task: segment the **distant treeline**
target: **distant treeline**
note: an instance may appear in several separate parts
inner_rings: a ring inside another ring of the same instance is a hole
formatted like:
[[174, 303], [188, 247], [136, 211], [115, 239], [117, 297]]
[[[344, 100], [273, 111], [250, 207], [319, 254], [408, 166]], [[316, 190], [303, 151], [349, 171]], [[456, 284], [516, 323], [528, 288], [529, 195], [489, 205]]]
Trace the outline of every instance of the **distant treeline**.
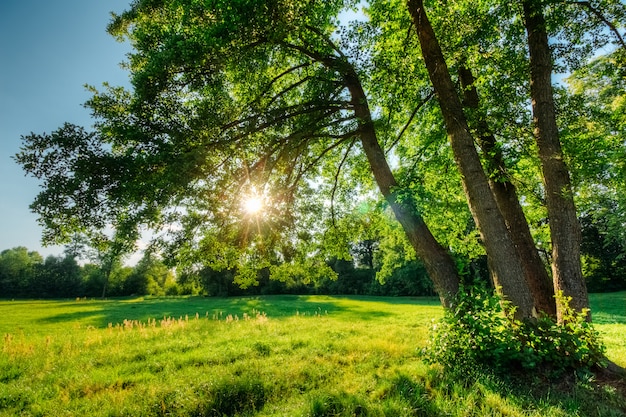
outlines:
[[436, 295], [422, 265], [418, 261], [410, 262], [399, 268], [382, 284], [377, 280], [373, 269], [356, 268], [352, 262], [340, 260], [328, 262], [337, 275], [322, 278], [315, 282], [305, 282], [297, 280], [286, 282], [271, 280], [267, 270], [260, 270], [257, 284], [244, 289], [234, 283], [235, 272], [231, 270], [218, 271], [208, 268], [178, 276], [160, 260], [153, 257], [146, 257], [134, 266], [116, 265], [110, 268], [89, 263], [81, 266], [72, 256], [49, 256], [45, 259], [38, 253], [21, 246], [0, 252], [0, 298], [70, 298], [111, 296], [152, 295], [187, 295], [232, 296], [270, 294], [348, 294], [394, 296], [409, 296]]
[[50, 298], [99, 297], [104, 294], [108, 296], [139, 295], [164, 295], [169, 291], [176, 294], [177, 286], [174, 274], [159, 260], [144, 257], [135, 267], [88, 264], [80, 265], [73, 256], [49, 256], [44, 259], [37, 251], [29, 251], [24, 247], [17, 247], [0, 252], [0, 298]]
[[264, 269], [259, 272], [257, 278], [258, 284], [243, 289], [235, 283], [235, 271], [216, 271], [208, 268], [188, 276], [184, 275], [180, 277], [180, 283], [183, 288], [198, 286], [203, 294], [210, 296], [231, 296], [254, 295], [287, 294], [365, 295], [392, 296], [431, 296], [436, 294], [423, 266], [417, 261], [413, 261], [395, 270], [393, 274], [382, 283], [377, 280], [375, 270], [364, 268], [356, 268], [353, 262], [342, 260], [333, 260], [328, 263], [337, 276], [322, 277], [315, 281], [305, 281], [295, 277], [287, 282], [271, 279], [269, 270]]
[[[0, 252], [0, 298], [63, 298], [144, 295], [187, 295], [232, 296], [268, 294], [323, 294], [336, 295], [347, 294], [393, 296], [414, 296], [435, 295], [432, 285], [422, 264], [418, 261], [407, 261], [387, 273], [384, 284], [376, 279], [377, 268], [372, 253], [368, 262], [355, 262], [343, 260], [330, 260], [328, 264], [336, 276], [321, 277], [313, 281], [295, 277], [288, 282], [270, 279], [269, 270], [261, 270], [258, 274], [256, 284], [243, 289], [235, 283], [236, 270], [217, 271], [207, 267], [196, 271], [176, 274], [159, 259], [153, 256], [146, 256], [134, 266], [129, 266], [91, 263], [80, 265], [73, 256], [50, 256], [44, 259], [40, 254], [22, 246]], [[589, 292], [606, 292], [626, 289], [626, 244], [619, 239], [613, 238], [588, 217], [583, 216], [581, 220], [582, 230], [582, 264]], [[468, 277], [487, 279], [487, 269], [483, 258], [465, 262]]]

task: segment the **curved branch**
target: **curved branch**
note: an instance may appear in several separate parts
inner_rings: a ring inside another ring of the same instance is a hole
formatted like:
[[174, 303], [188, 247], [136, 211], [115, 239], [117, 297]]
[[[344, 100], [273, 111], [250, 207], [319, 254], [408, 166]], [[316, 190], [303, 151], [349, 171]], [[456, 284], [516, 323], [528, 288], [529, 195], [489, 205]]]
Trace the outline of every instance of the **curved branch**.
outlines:
[[302, 64], [289, 68], [269, 81], [264, 90], [259, 95], [256, 99], [251, 102], [253, 103], [259, 101], [261, 97], [265, 95], [266, 93], [270, 91], [271, 87], [282, 78], [287, 75], [300, 69], [310, 66], [313, 62], [307, 62]]
[[[295, 50], [316, 61], [321, 63], [327, 67], [343, 74], [345, 71], [341, 71], [341, 60], [337, 57], [325, 55], [311, 50], [303, 46], [284, 41], [280, 43], [287, 48]], [[344, 67], [347, 63], [343, 54], [339, 56], [344, 60]]]
[[413, 111], [409, 118], [407, 122], [401, 131], [398, 136], [386, 151], [386, 153], [395, 147], [413, 120], [419, 110], [429, 101], [434, 97], [435, 93], [432, 89], [427, 96], [421, 100]]
[[299, 170], [293, 182], [294, 186], [299, 182], [304, 174], [309, 171], [322, 160], [325, 155], [329, 152], [342, 144], [347, 140], [355, 136], [357, 132], [352, 131], [342, 134], [313, 133], [312, 134], [303, 135], [304, 142], [301, 146], [305, 149], [307, 140], [322, 138], [333, 139], [337, 140], [326, 148], [313, 160], [307, 164], [303, 168]]
[[[261, 119], [266, 121], [259, 124], [252, 130], [258, 131], [297, 116], [322, 110], [327, 110], [333, 112], [352, 109], [350, 103], [342, 100], [335, 101], [327, 101], [323, 102], [311, 101], [294, 105], [271, 110], [268, 114], [262, 114], [258, 113], [244, 118], [232, 121], [221, 126], [221, 130], [224, 131], [241, 126], [247, 123], [252, 123], [257, 122]], [[275, 118], [267, 120], [270, 117]]]
[[297, 88], [303, 84], [307, 82], [313, 78], [312, 76], [306, 76], [278, 93], [270, 99], [266, 106], [269, 108], [274, 102], [284, 95], [293, 90]]
[[309, 30], [313, 32], [317, 35], [333, 49], [340, 57], [345, 59], [346, 57], [342, 50], [338, 47], [335, 44], [327, 35], [323, 33], [318, 29], [314, 27], [309, 25], [305, 25], [305, 27]]
[[[315, 159], [300, 170], [293, 181], [294, 185], [298, 183], [304, 174], [317, 164], [328, 152], [341, 144], [351, 137], [353, 137], [356, 133], [352, 131], [342, 134], [324, 133], [319, 131], [324, 128], [330, 128], [335, 125], [356, 119], [354, 116], [336, 119], [322, 125], [318, 124], [324, 119], [336, 112], [334, 109], [326, 112], [313, 120], [306, 126], [281, 138], [277, 138], [275, 142], [270, 147], [249, 169], [250, 172], [255, 171], [259, 168], [268, 169], [271, 171], [276, 163], [285, 156], [285, 153], [295, 149], [298, 153], [302, 154], [302, 150], [306, 148], [309, 141], [315, 139], [330, 139], [336, 141], [330, 146], [322, 151]], [[285, 145], [295, 140], [297, 141], [297, 145], [292, 147], [285, 147]]]
[[611, 32], [613, 32], [622, 48], [626, 49], [626, 43], [614, 24], [609, 21], [597, 8], [593, 7], [589, 1], [570, 1], [569, 4], [577, 5], [586, 8], [602, 22], [609, 28]]
[[339, 176], [341, 172], [343, 166], [347, 160], [348, 156], [358, 137], [354, 137], [347, 149], [339, 165], [335, 174], [334, 179], [331, 196], [331, 215], [332, 223], [333, 227], [336, 227], [335, 217], [334, 202], [335, 194], [338, 187]]

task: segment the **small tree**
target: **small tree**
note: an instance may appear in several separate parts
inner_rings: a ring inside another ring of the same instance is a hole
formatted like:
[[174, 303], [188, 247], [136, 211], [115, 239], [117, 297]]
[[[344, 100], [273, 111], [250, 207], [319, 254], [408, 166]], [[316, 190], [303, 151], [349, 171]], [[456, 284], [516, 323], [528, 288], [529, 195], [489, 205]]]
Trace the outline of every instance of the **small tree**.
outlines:
[[4, 250], [0, 254], [0, 296], [7, 297], [21, 296], [31, 291], [30, 284], [31, 278], [40, 265], [43, 263], [43, 259], [39, 253], [32, 251], [28, 251], [27, 247], [15, 247], [15, 248]]
[[167, 288], [171, 286], [173, 282], [173, 273], [153, 254], [147, 252], [134, 268], [132, 274], [125, 280], [124, 287], [125, 294], [148, 295], [152, 295], [156, 296], [165, 295]]

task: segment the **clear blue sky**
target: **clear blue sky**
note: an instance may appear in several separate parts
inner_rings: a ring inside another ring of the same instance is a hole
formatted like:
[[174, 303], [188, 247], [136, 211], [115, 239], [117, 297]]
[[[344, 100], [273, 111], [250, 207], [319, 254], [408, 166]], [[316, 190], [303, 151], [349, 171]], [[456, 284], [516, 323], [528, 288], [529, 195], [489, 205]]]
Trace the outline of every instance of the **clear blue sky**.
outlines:
[[34, 214], [27, 208], [38, 193], [39, 183], [27, 176], [10, 157], [19, 151], [21, 134], [52, 132], [66, 121], [88, 127], [92, 124], [89, 114], [81, 105], [90, 97], [84, 88], [85, 83], [99, 87], [106, 81], [114, 85], [128, 85], [128, 75], [119, 66], [129, 49], [127, 45], [118, 43], [105, 31], [110, 18], [110, 12], [121, 12], [127, 8], [131, 0], [0, 0], [0, 251], [18, 246], [24, 246], [45, 256], [62, 254], [62, 247], [43, 248], [40, 243], [41, 229]]

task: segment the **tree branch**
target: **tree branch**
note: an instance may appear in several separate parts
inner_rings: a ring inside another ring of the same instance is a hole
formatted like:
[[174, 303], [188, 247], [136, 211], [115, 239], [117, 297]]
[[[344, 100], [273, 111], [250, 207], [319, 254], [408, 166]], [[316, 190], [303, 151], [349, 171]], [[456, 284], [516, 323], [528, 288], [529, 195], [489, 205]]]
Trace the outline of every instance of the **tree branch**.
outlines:
[[340, 57], [345, 59], [346, 57], [345, 55], [340, 48], [337, 47], [327, 35], [323, 33], [318, 29], [309, 25], [306, 25], [305, 27], [316, 34], [334, 50], [339, 56]]
[[570, 1], [569, 4], [577, 5], [586, 8], [593, 14], [601, 21], [613, 32], [622, 48], [626, 49], [626, 43], [614, 24], [609, 21], [599, 10], [592, 6], [589, 1]]
[[[314, 139], [322, 138], [338, 140], [336, 144], [327, 149], [312, 162], [307, 165], [298, 175], [295, 181], [296, 184], [303, 174], [317, 164], [326, 152], [356, 133], [352, 131], [341, 134], [337, 134], [320, 132], [322, 129], [329, 128], [334, 125], [345, 122], [350, 120], [354, 120], [354, 116], [336, 119], [323, 125], [319, 126], [320, 121], [332, 115], [336, 111], [328, 111], [323, 114], [312, 121], [302, 128], [284, 137], [278, 139], [269, 145], [272, 146], [266, 151], [262, 157], [249, 168], [250, 172], [255, 171], [262, 166], [265, 170], [269, 165], [269, 171], [273, 170], [273, 166], [280, 160], [290, 151], [295, 149], [299, 153], [303, 153], [298, 148], [305, 149], [309, 140]], [[297, 141], [295, 146], [287, 147], [283, 146], [295, 140]], [[279, 152], [274, 158], [271, 157]]]
[[435, 94], [434, 90], [431, 90], [427, 96], [421, 100], [411, 114], [407, 122], [397, 137], [387, 150], [386, 153], [388, 152], [396, 146], [418, 112]]
[[[338, 71], [343, 76], [345, 71], [342, 71], [339, 58], [337, 57], [324, 55], [306, 48], [306, 47], [284, 41], [280, 43], [286, 47], [295, 50], [316, 61], [321, 63], [328, 68]], [[345, 59], [342, 53], [341, 57]]]
[[[224, 131], [241, 126], [250, 122], [257, 122], [262, 119], [267, 121], [256, 126], [253, 130], [262, 130], [272, 125], [300, 115], [322, 110], [330, 110], [334, 111], [345, 110], [349, 110], [351, 107], [350, 103], [341, 100], [335, 101], [327, 101], [325, 102], [311, 101], [290, 106], [274, 109], [265, 114], [258, 113], [244, 118], [232, 121], [221, 126], [221, 130]], [[268, 120], [271, 116], [276, 116], [274, 119]]]
[[313, 78], [314, 77], [308, 76], [307, 76], [302, 79], [284, 89], [270, 99], [266, 106], [269, 107], [277, 100], [282, 96], [295, 89]]
[[[284, 71], [269, 81], [265, 88], [249, 105], [249, 106], [256, 102], [260, 101], [261, 98], [270, 91], [271, 87], [282, 78], [287, 75], [291, 73], [310, 66], [313, 62], [307, 62], [293, 67], [292, 67]], [[289, 90], [293, 86], [291, 86], [286, 89], [278, 93], [277, 97], [278, 96]], [[306, 78], [295, 85], [302, 83], [305, 80], [311, 77], [304, 77]]]
[[335, 174], [334, 179], [331, 195], [331, 215], [332, 223], [333, 227], [336, 227], [334, 203], [335, 194], [338, 187], [339, 176], [344, 164], [347, 160], [349, 154], [357, 139], [357, 137], [354, 137], [351, 142], [346, 151], [339, 165]]

